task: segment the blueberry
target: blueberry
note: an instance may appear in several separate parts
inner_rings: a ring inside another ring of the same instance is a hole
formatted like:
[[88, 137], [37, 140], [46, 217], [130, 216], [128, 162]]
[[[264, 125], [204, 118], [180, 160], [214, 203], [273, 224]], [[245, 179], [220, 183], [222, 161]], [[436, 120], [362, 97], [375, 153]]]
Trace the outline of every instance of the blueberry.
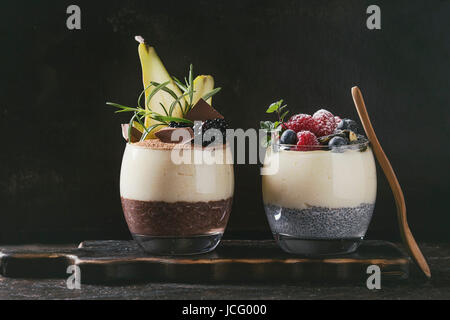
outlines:
[[338, 125], [337, 129], [340, 130], [346, 130], [346, 129], [350, 130], [354, 132], [358, 132], [358, 127], [357, 123], [353, 120], [349, 119], [342, 119], [342, 120]]
[[337, 137], [333, 137], [329, 142], [328, 145], [331, 149], [336, 148], [343, 146], [348, 145], [348, 140], [342, 137], [338, 136], [335, 136]]
[[280, 143], [283, 144], [287, 144], [294, 145], [297, 143], [298, 139], [297, 140], [297, 135], [295, 132], [295, 131], [289, 129], [285, 131], [284, 132], [280, 139]]

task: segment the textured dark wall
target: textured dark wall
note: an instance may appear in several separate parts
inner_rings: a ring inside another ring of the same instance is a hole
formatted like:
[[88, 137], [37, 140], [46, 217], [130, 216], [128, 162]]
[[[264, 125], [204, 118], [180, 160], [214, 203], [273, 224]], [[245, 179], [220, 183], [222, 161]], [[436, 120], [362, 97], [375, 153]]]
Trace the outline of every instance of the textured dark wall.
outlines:
[[[141, 87], [140, 68], [134, 35], [141, 34], [156, 48], [170, 72], [179, 77], [186, 75], [189, 63], [193, 63], [198, 74], [214, 74], [217, 84], [225, 88], [214, 101], [235, 128], [256, 127], [269, 103], [283, 97], [293, 111], [310, 113], [322, 106], [342, 116], [356, 117], [350, 93], [353, 84], [362, 88], [375, 128], [404, 188], [411, 227], [420, 240], [449, 240], [450, 217], [446, 199], [449, 195], [449, 67], [450, 1], [375, 1], [382, 9], [382, 31], [369, 31], [365, 25], [365, 10], [372, 1], [268, 1], [264, 0], [216, 1], [1, 1], [1, 43], [0, 130], [2, 141], [0, 156], [0, 242], [38, 241], [76, 241], [88, 238], [129, 238], [119, 202], [119, 169], [124, 146], [119, 127], [128, 117], [114, 115], [105, 100], [133, 104]], [[261, 203], [259, 168], [255, 166], [237, 166], [236, 171], [236, 198], [227, 236], [252, 237], [270, 236]], [[394, 202], [384, 177], [379, 174], [378, 200], [374, 219], [368, 235], [372, 238], [398, 239]], [[65, 25], [67, 6], [74, 2], [82, 8], [82, 31], [68, 31]]]

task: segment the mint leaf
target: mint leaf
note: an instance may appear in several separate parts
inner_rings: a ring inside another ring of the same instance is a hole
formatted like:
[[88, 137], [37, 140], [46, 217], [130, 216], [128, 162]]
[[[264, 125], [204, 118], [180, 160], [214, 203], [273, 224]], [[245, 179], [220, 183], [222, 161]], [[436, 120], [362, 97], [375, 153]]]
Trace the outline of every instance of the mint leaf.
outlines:
[[273, 123], [270, 121], [261, 121], [260, 124], [261, 129], [264, 129], [269, 131], [270, 130], [273, 128]]
[[279, 110], [280, 107], [283, 102], [283, 100], [280, 100], [276, 102], [271, 104], [267, 110], [266, 113], [272, 113]]
[[278, 110], [278, 105], [273, 104], [267, 109], [266, 113], [272, 113]]

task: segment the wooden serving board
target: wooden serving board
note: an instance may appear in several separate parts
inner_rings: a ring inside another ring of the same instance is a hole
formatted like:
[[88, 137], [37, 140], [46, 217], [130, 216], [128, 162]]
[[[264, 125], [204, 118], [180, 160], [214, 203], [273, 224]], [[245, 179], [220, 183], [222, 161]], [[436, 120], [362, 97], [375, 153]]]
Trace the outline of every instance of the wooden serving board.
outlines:
[[368, 266], [377, 264], [380, 268], [382, 280], [403, 280], [409, 277], [410, 259], [394, 244], [383, 241], [364, 241], [356, 253], [348, 255], [316, 259], [286, 254], [279, 249], [274, 241], [223, 241], [215, 251], [204, 255], [172, 257], [153, 256], [143, 253], [134, 241], [85, 241], [77, 248], [57, 248], [45, 247], [0, 249], [0, 273], [5, 277], [28, 278], [65, 278], [69, 276], [66, 272], [68, 266], [75, 265], [80, 267], [82, 284], [108, 284], [146, 282], [211, 283], [241, 283], [257, 282], [266, 284], [281, 283], [297, 283], [307, 281], [363, 281], [369, 276], [366, 272]]

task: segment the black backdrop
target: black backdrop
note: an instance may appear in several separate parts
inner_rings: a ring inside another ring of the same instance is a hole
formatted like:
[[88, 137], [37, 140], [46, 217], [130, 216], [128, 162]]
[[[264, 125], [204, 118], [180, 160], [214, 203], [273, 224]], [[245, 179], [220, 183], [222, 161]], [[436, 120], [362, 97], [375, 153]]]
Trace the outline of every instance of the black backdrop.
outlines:
[[[124, 143], [118, 126], [128, 118], [115, 115], [104, 101], [115, 101], [133, 104], [141, 87], [141, 74], [134, 35], [141, 34], [156, 48], [170, 72], [179, 77], [186, 75], [189, 63], [193, 63], [198, 74], [213, 74], [223, 90], [214, 101], [235, 128], [257, 127], [268, 103], [283, 97], [293, 111], [310, 113], [322, 106], [341, 116], [356, 117], [349, 89], [356, 84], [362, 89], [379, 138], [391, 160], [405, 193], [411, 227], [419, 240], [450, 240], [448, 230], [450, 219], [446, 198], [449, 194], [449, 83], [450, 1], [375, 1], [381, 8], [382, 30], [371, 31], [366, 28], [366, 9], [373, 1], [275, 1], [271, 0], [207, 1], [74, 1], [82, 9], [82, 31], [69, 31], [66, 27], [66, 9], [73, 1], [10, 1], [1, 1], [1, 44], [0, 129], [2, 140], [0, 155], [0, 242], [76, 241], [98, 238], [129, 238], [119, 202], [119, 172]], [[249, 165], [236, 167], [236, 193], [235, 202], [226, 237], [254, 238], [270, 237], [261, 202], [259, 167]], [[386, 181], [379, 171], [378, 199], [374, 219], [369, 232], [369, 238], [398, 239], [394, 202]]]

